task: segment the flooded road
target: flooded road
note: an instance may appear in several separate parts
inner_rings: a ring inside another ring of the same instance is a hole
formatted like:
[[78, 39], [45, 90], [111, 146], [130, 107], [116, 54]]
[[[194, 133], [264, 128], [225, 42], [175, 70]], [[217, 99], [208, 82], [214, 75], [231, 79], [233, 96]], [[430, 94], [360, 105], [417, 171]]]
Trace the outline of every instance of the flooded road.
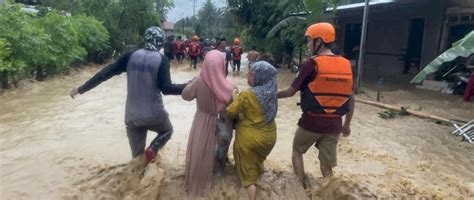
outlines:
[[[100, 68], [89, 68], [69, 76], [33, 84], [29, 88], [6, 92], [0, 96], [0, 199], [184, 199], [184, 165], [187, 140], [195, 110], [195, 103], [183, 101], [179, 96], [164, 96], [164, 101], [175, 130], [174, 135], [161, 152], [157, 162], [147, 166], [143, 166], [143, 158], [132, 159], [123, 121], [126, 92], [126, 75], [117, 76], [102, 84], [91, 91], [72, 100], [68, 95], [70, 89], [81, 84], [95, 73]], [[421, 119], [407, 116], [389, 120], [380, 119], [377, 114], [381, 109], [357, 103], [352, 126], [352, 135], [340, 141], [338, 152], [338, 165], [335, 169], [336, 178], [330, 181], [322, 180], [316, 151], [314, 147], [304, 156], [306, 171], [310, 178], [312, 189], [305, 192], [299, 185], [291, 167], [291, 145], [300, 111], [296, 104], [298, 97], [280, 100], [277, 119], [278, 135], [277, 142], [265, 164], [266, 172], [258, 183], [261, 187], [259, 199], [374, 199], [378, 198], [401, 199], [474, 199], [474, 147], [449, 134], [452, 128]], [[246, 192], [238, 185], [237, 177], [230, 166], [224, 177], [215, 181], [213, 189], [205, 199], [247, 199]], [[173, 83], [185, 83], [199, 72], [186, 66], [174, 65], [171, 70]], [[282, 90], [289, 85], [295, 74], [279, 70], [279, 86]], [[230, 77], [243, 89], [247, 88], [245, 70], [239, 75], [231, 73]], [[441, 102], [431, 99], [427, 106], [446, 105], [445, 99]], [[412, 94], [399, 95], [406, 102]], [[469, 116], [469, 111], [464, 110], [458, 116]], [[155, 133], [149, 133], [148, 143], [153, 137]], [[462, 105], [469, 109], [473, 104]]]

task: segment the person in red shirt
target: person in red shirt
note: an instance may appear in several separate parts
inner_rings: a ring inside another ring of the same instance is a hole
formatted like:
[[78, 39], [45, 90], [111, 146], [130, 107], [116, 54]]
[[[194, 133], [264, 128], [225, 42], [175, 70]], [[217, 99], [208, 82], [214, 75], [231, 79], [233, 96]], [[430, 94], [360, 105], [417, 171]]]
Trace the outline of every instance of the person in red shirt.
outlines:
[[465, 90], [464, 97], [464, 101], [468, 102], [473, 95], [474, 97], [474, 68], [470, 68], [471, 72], [470, 76], [468, 80], [467, 86]]
[[188, 53], [190, 57], [191, 61], [191, 63], [190, 67], [194, 67], [195, 70], [196, 68], [197, 60], [199, 56], [201, 53], [201, 46], [199, 43], [199, 37], [195, 35], [192, 39], [194, 40], [188, 45]]
[[[306, 35], [309, 49], [311, 50], [313, 56], [308, 59], [301, 67], [299, 73], [291, 85], [285, 90], [279, 91], [278, 96], [280, 98], [292, 97], [299, 90], [301, 94], [301, 108], [303, 112], [298, 124], [293, 143], [292, 161], [294, 170], [304, 188], [308, 187], [304, 172], [304, 165], [302, 156], [311, 146], [315, 145], [319, 150], [320, 170], [325, 178], [333, 175], [332, 169], [337, 165], [337, 144], [339, 140], [341, 131], [345, 137], [350, 136], [350, 125], [354, 111], [354, 100], [353, 91], [354, 87], [350, 62], [346, 59], [333, 53], [330, 48], [335, 40], [335, 29], [330, 23], [316, 23], [307, 28]], [[344, 124], [342, 118], [345, 114], [345, 119]]]
[[231, 49], [231, 51], [233, 59], [233, 70], [234, 72], [237, 66], [237, 71], [240, 72], [241, 60], [241, 56], [243, 53], [243, 49], [240, 45], [240, 40], [237, 38], [234, 39], [234, 44]]
[[183, 41], [181, 36], [178, 36], [178, 39], [175, 41], [174, 46], [174, 53], [177, 59], [179, 64], [182, 64], [182, 62], [184, 58], [186, 51], [185, 45], [184, 41]]

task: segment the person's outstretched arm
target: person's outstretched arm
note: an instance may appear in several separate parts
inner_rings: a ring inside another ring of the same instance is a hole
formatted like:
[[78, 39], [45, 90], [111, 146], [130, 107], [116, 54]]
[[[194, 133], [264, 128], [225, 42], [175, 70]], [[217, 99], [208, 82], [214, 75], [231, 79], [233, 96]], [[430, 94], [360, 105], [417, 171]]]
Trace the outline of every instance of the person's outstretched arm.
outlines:
[[197, 79], [196, 77], [189, 81], [183, 90], [181, 94], [182, 98], [187, 101], [191, 101], [195, 99], [196, 98], [197, 86]]
[[296, 89], [291, 86], [287, 88], [287, 89], [279, 91], [278, 94], [278, 98], [285, 98], [294, 96], [294, 95], [297, 91], [297, 89]]
[[299, 72], [297, 76], [289, 87], [286, 89], [278, 92], [278, 98], [285, 98], [294, 96], [294, 95], [300, 88], [306, 84], [308, 84], [316, 75], [316, 70], [314, 61], [310, 60], [307, 61], [301, 65]]
[[182, 92], [186, 84], [174, 84], [171, 82], [170, 73], [170, 66], [169, 61], [166, 57], [162, 56], [162, 61], [160, 67], [158, 71], [158, 86], [163, 94], [168, 95], [181, 95]]
[[132, 51], [122, 56], [116, 61], [114, 63], [110, 64], [101, 70], [97, 73], [90, 79], [81, 86], [77, 88], [75, 88], [70, 92], [70, 96], [73, 98], [78, 94], [82, 94], [94, 88], [99, 85], [103, 82], [107, 80], [116, 75], [118, 75], [126, 71], [127, 64], [130, 57], [133, 53], [135, 51]]

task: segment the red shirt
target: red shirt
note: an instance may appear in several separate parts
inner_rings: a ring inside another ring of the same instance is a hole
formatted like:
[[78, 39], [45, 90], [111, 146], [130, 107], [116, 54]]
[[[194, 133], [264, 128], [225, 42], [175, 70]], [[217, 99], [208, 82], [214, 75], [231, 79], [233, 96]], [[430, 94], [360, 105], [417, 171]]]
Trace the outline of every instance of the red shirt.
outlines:
[[184, 53], [185, 45], [183, 41], [182, 40], [178, 40], [174, 43], [174, 47], [175, 53]]
[[470, 77], [469, 77], [467, 86], [465, 90], [464, 97], [464, 101], [469, 101], [471, 96], [474, 96], [474, 74], [471, 73]]
[[[317, 116], [307, 113], [302, 113], [301, 117], [298, 122], [298, 126], [306, 130], [314, 133], [327, 134], [338, 134], [342, 132], [342, 117], [336, 117], [330, 116], [332, 117]], [[299, 72], [297, 76], [291, 85], [294, 89], [301, 90], [306, 86], [315, 79], [317, 72], [316, 64], [313, 59], [309, 59], [300, 66]]]
[[239, 46], [233, 46], [231, 50], [233, 56], [233, 60], [238, 61], [236, 60], [241, 60], [241, 56], [243, 53], [243, 49]]
[[189, 47], [188, 53], [189, 51], [189, 55], [195, 57], [193, 56], [198, 56], [200, 53], [201, 49], [201, 45], [197, 42], [194, 42], [194, 41], [190, 43], [188, 49]]

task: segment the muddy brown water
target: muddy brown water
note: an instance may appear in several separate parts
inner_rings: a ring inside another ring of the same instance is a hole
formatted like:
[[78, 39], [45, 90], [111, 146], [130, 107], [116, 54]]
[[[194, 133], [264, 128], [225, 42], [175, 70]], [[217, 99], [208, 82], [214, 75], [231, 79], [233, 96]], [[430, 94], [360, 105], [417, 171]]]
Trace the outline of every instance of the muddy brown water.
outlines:
[[[194, 102], [185, 102], [178, 96], [165, 96], [164, 101], [175, 130], [173, 137], [161, 152], [157, 162], [144, 167], [142, 157], [132, 160], [123, 120], [126, 91], [126, 76], [122, 75], [111, 79], [91, 91], [72, 100], [67, 94], [71, 88], [82, 83], [94, 74], [99, 68], [90, 68], [70, 76], [33, 84], [26, 88], [6, 92], [0, 96], [0, 199], [185, 199], [184, 184], [184, 163], [188, 135], [195, 110]], [[291, 167], [291, 145], [300, 111], [296, 104], [298, 96], [279, 101], [277, 143], [265, 163], [266, 171], [259, 181], [260, 188], [259, 199], [474, 199], [474, 147], [449, 134], [451, 127], [437, 124], [427, 120], [406, 116], [390, 120], [383, 120], [376, 115], [381, 109], [358, 103], [352, 126], [352, 136], [341, 139], [338, 150], [338, 165], [335, 169], [336, 178], [332, 180], [323, 180], [319, 171], [316, 148], [312, 148], [304, 156], [306, 170], [313, 188], [305, 191], [299, 186]], [[246, 199], [245, 191], [239, 185], [233, 167], [227, 167], [225, 176], [214, 181], [213, 190], [203, 199]], [[186, 82], [199, 72], [184, 66], [174, 66], [172, 70], [172, 80], [177, 83]], [[279, 70], [279, 88], [287, 87], [295, 75], [285, 70]], [[407, 101], [415, 94], [394, 90], [393, 95], [385, 94], [388, 102], [398, 98]], [[245, 68], [240, 75], [231, 72], [230, 76], [242, 89], [247, 88]], [[426, 108], [447, 104], [442, 97], [440, 101], [433, 99], [422, 101]], [[468, 117], [471, 103], [460, 109], [458, 116]]]

